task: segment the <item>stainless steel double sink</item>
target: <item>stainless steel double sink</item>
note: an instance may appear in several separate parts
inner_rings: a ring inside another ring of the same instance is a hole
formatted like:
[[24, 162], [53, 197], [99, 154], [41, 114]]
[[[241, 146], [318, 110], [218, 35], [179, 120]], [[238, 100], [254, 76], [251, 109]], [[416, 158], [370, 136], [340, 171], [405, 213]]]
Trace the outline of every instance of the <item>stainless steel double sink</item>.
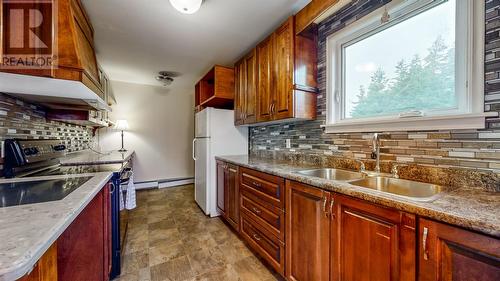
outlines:
[[431, 201], [436, 199], [443, 190], [442, 186], [395, 178], [387, 176], [368, 176], [364, 173], [328, 168], [323, 168], [321, 169], [315, 169], [298, 171], [297, 173], [302, 175], [316, 177], [331, 180], [344, 181], [356, 186], [362, 187], [389, 193], [419, 201]]

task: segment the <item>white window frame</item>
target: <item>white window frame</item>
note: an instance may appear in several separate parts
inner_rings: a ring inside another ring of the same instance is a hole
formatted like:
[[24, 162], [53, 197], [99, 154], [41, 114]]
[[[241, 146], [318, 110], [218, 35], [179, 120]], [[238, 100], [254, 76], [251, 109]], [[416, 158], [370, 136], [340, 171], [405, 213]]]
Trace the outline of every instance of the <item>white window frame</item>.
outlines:
[[[484, 11], [484, 1], [470, 0], [457, 0], [456, 45], [456, 92], [459, 100], [458, 108], [448, 111], [428, 112], [422, 117], [410, 117], [390, 116], [349, 119], [343, 119], [344, 105], [342, 75], [343, 66], [342, 58], [343, 46], [352, 44], [370, 36], [374, 33], [389, 27], [437, 5], [446, 0], [394, 0], [385, 7], [380, 8], [364, 18], [357, 21], [327, 39], [327, 122], [325, 126], [325, 133], [369, 132], [384, 131], [444, 130], [455, 129], [479, 129], [485, 127], [485, 116], [498, 116], [498, 113], [484, 113], [484, 30], [485, 26]], [[391, 19], [386, 23], [382, 23], [381, 18], [387, 8]]]

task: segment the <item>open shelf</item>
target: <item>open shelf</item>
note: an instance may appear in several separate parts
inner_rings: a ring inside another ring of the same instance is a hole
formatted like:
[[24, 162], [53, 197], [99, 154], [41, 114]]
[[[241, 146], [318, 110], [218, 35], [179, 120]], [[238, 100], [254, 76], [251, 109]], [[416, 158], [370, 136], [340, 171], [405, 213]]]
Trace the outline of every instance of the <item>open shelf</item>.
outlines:
[[226, 109], [232, 109], [234, 102], [234, 69], [232, 68], [215, 65], [196, 85], [195, 88], [195, 110], [199, 111], [207, 107], [212, 107]]

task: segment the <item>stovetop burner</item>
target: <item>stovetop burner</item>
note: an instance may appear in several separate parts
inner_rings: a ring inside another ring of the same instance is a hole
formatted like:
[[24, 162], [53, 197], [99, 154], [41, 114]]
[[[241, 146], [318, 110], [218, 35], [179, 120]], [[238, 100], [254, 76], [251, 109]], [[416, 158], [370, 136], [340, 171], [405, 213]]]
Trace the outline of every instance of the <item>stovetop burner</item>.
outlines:
[[0, 208], [5, 207], [54, 201], [61, 200], [63, 199], [88, 181], [92, 177], [74, 177], [74, 178], [51, 180], [42, 180], [0, 184]]

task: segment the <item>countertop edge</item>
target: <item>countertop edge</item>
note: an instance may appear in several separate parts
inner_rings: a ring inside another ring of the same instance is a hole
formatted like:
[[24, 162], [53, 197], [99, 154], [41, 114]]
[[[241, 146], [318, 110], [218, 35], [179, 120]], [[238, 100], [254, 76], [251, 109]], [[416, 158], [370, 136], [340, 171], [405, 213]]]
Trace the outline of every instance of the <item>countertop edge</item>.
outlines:
[[[313, 180], [309, 181], [305, 179], [308, 176], [296, 175], [292, 175], [271, 169], [234, 160], [225, 156], [215, 156], [216, 160], [227, 162], [238, 166], [255, 170], [312, 186], [323, 190], [335, 192], [348, 196], [363, 200], [386, 207], [391, 208], [410, 213], [437, 221], [446, 223], [460, 227], [494, 237], [500, 238], [500, 232], [495, 225], [488, 225], [478, 226], [477, 223], [466, 218], [450, 213], [446, 213], [442, 211], [420, 206], [417, 201], [406, 200], [402, 198], [399, 200], [385, 196], [379, 192], [366, 189], [362, 191], [361, 187], [355, 187], [346, 182], [308, 177]], [[319, 180], [322, 184], [327, 185], [332, 188], [325, 188], [314, 182]], [[341, 185], [349, 185], [356, 190], [351, 190]], [[446, 192], [442, 195], [445, 196]]]
[[[72, 155], [73, 154], [68, 154], [65, 158], [61, 160], [61, 165], [64, 166], [68, 166], [89, 165], [95, 165], [116, 164], [121, 164], [127, 161], [128, 161], [134, 156], [135, 152], [134, 150], [131, 150], [127, 152], [123, 152], [128, 156], [122, 159], [112, 160], [72, 160], [72, 158], [76, 158], [80, 157], [75, 155], [79, 153], [83, 153], [82, 151], [76, 152]], [[87, 153], [96, 153], [91, 151], [90, 151]], [[117, 151], [113, 151], [114, 154]]]
[[[72, 212], [64, 220], [62, 224], [54, 226], [54, 230], [48, 240], [35, 249], [29, 254], [23, 256], [29, 258], [25, 261], [13, 261], [13, 266], [0, 269], [0, 281], [9, 281], [18, 280], [30, 272], [39, 260], [52, 245], [76, 218], [95, 197], [112, 177], [112, 173], [108, 173], [108, 175], [102, 178], [98, 185], [98, 188], [94, 188], [92, 193], [88, 194], [80, 206]], [[94, 177], [107, 173], [102, 171], [101, 173], [95, 174]]]

